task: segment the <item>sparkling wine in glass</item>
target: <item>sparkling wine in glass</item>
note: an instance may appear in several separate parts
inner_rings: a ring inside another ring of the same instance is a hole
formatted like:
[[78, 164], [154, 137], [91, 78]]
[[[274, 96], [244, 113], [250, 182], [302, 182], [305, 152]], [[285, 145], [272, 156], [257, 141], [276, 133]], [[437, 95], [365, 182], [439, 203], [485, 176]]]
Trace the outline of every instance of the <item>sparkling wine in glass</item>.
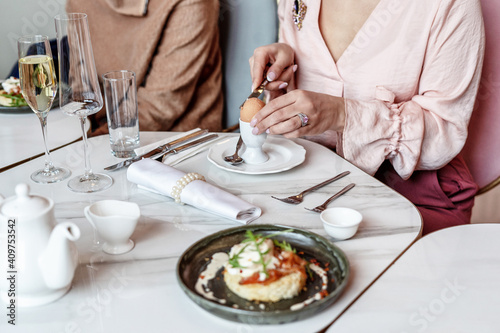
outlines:
[[45, 165], [43, 169], [38, 170], [31, 174], [31, 179], [35, 182], [45, 184], [58, 182], [63, 180], [70, 176], [71, 172], [69, 170], [59, 167], [55, 167], [51, 161], [50, 152], [47, 145], [47, 118], [57, 91], [57, 85], [50, 44], [47, 36], [35, 35], [25, 36], [18, 39], [18, 47], [20, 82], [21, 90], [24, 98], [40, 120], [45, 151]]
[[88, 23], [86, 14], [80, 13], [70, 13], [55, 16], [59, 62], [59, 96], [61, 109], [68, 115], [79, 117], [83, 134], [83, 141], [85, 161], [85, 173], [72, 179], [67, 183], [70, 189], [77, 192], [91, 193], [109, 188], [113, 182], [112, 178], [105, 174], [93, 173], [88, 152], [88, 142], [85, 127], [87, 116], [98, 112], [103, 107], [103, 101], [94, 60]]

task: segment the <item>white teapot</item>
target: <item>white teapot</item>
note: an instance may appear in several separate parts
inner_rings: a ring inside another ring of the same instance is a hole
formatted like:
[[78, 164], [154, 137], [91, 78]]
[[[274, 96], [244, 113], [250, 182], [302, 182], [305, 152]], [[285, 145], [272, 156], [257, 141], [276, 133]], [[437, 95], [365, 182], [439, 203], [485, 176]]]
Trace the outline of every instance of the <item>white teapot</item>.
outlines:
[[[78, 254], [74, 243], [80, 236], [80, 230], [75, 224], [68, 222], [56, 224], [54, 213], [54, 204], [51, 199], [35, 195], [30, 195], [28, 184], [18, 184], [15, 189], [16, 195], [4, 200], [0, 195], [0, 270], [2, 278], [0, 280], [0, 296], [3, 301], [9, 304], [15, 296], [16, 305], [22, 307], [36, 306], [52, 302], [61, 297], [69, 290], [78, 262]], [[6, 273], [8, 278], [4, 278]]]

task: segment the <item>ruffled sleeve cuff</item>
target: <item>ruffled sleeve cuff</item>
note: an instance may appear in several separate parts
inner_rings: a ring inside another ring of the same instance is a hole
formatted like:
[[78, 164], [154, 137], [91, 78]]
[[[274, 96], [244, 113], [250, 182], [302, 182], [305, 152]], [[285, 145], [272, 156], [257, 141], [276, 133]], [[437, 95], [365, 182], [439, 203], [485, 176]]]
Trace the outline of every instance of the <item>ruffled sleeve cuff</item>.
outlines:
[[400, 176], [404, 179], [409, 178], [416, 167], [420, 153], [424, 131], [423, 118], [420, 106], [413, 102], [394, 103], [394, 94], [383, 87], [377, 87], [376, 100], [367, 102], [345, 99], [346, 117], [344, 131], [339, 137], [338, 152], [345, 158], [373, 176], [385, 159], [389, 159]]

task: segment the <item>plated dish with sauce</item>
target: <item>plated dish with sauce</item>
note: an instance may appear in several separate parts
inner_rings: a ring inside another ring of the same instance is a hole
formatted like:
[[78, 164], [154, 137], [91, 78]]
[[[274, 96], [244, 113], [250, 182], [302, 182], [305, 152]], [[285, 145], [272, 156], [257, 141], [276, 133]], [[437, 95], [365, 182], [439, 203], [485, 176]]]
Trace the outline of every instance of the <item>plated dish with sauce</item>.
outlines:
[[[337, 247], [321, 236], [301, 229], [270, 225], [251, 225], [224, 230], [201, 239], [184, 252], [177, 263], [177, 277], [181, 287], [188, 297], [201, 307], [213, 314], [226, 319], [251, 324], [281, 324], [307, 318], [331, 305], [339, 296], [346, 287], [349, 276], [349, 263], [344, 253]], [[293, 286], [297, 289], [295, 293], [278, 294], [277, 298], [265, 299], [271, 293], [268, 288], [257, 291], [244, 289], [248, 286], [260, 289], [259, 284], [266, 288], [275, 284], [277, 289], [282, 288], [281, 282], [293, 275], [302, 276], [304, 281]], [[235, 274], [241, 274], [237, 278], [240, 284], [234, 282]], [[294, 262], [290, 271], [290, 260]], [[258, 263], [265, 263], [264, 267]]]
[[32, 112], [21, 93], [20, 86], [20, 82], [18, 78], [11, 77], [5, 80], [0, 80], [0, 112], [21, 112], [19, 113], [28, 112]]

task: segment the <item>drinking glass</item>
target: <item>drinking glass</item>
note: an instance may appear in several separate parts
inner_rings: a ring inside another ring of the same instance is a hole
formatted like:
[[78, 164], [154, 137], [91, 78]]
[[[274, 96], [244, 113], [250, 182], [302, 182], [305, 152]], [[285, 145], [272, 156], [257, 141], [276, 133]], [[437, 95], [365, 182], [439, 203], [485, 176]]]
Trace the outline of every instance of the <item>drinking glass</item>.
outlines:
[[23, 96], [30, 107], [40, 120], [45, 150], [45, 166], [31, 174], [31, 179], [35, 182], [45, 184], [58, 182], [63, 180], [70, 176], [71, 172], [69, 170], [59, 167], [55, 167], [51, 161], [50, 152], [47, 145], [47, 117], [57, 92], [57, 85], [50, 44], [47, 36], [35, 35], [25, 36], [18, 39], [18, 46], [20, 85]]
[[69, 13], [55, 16], [55, 20], [59, 61], [59, 78], [60, 106], [64, 113], [71, 116], [77, 116], [80, 120], [82, 131], [85, 162], [85, 173], [72, 179], [68, 183], [68, 187], [75, 192], [83, 192], [88, 193], [103, 190], [110, 187], [114, 181], [109, 175], [93, 173], [88, 152], [87, 134], [85, 128], [87, 116], [98, 112], [103, 107], [103, 101], [94, 60], [88, 23], [86, 14], [80, 13]]
[[121, 158], [128, 158], [136, 156], [134, 150], [140, 147], [138, 109], [137, 98], [136, 79], [134, 71], [124, 70], [112, 71], [108, 72], [103, 75], [103, 83], [109, 133], [111, 152], [114, 156]]

